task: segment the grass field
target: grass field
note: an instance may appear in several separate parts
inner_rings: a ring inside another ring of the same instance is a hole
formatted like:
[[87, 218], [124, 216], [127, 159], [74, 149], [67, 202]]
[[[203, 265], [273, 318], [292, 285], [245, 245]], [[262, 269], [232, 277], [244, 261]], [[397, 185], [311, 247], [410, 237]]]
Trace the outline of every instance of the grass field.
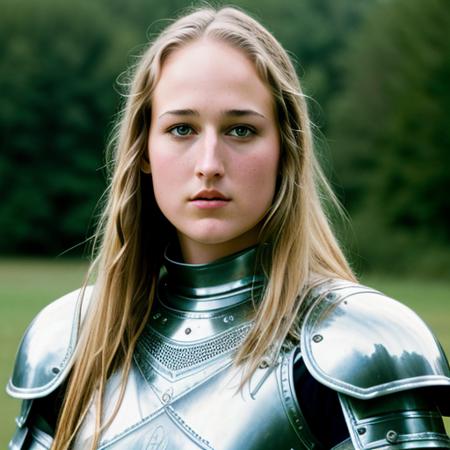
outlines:
[[[57, 260], [0, 260], [0, 340], [2, 347], [0, 355], [0, 409], [2, 413], [0, 424], [0, 447], [5, 449], [14, 429], [14, 418], [18, 411], [19, 403], [7, 397], [4, 391], [11, 369], [18, 344], [23, 333], [30, 321], [45, 304], [69, 291], [78, 288], [83, 280], [86, 264], [77, 261]], [[417, 311], [434, 330], [448, 355], [450, 355], [450, 328], [449, 324], [450, 302], [450, 281], [436, 281], [413, 279], [397, 280], [384, 276], [371, 275], [364, 278], [363, 283], [370, 285], [407, 304]], [[450, 430], [450, 421], [446, 420], [447, 430]]]

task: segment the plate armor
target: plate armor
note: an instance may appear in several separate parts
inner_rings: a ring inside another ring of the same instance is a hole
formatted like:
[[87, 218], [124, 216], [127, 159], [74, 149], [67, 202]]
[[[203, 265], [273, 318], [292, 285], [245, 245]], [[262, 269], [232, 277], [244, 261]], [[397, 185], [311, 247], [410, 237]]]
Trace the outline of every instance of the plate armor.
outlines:
[[[300, 345], [285, 345], [275, 364], [261, 364], [248, 383], [239, 391], [242, 369], [233, 365], [233, 355], [252, 327], [252, 314], [264, 288], [265, 279], [261, 271], [256, 270], [256, 249], [252, 248], [210, 264], [186, 265], [166, 258], [150, 320], [138, 341], [122, 404], [109, 427], [102, 433], [98, 449], [123, 450], [247, 450], [264, 449], [297, 450], [322, 448], [319, 437], [313, 434], [297, 399], [293, 371], [294, 364], [302, 362], [316, 381], [337, 392], [350, 437], [334, 449], [383, 449], [450, 448], [450, 442], [443, 425], [441, 414], [450, 414], [450, 370], [445, 355], [432, 333], [417, 315], [405, 306], [369, 288], [341, 280], [324, 281], [313, 288], [307, 298], [308, 309], [301, 322]], [[40, 412], [37, 400], [50, 394], [63, 384], [72, 365], [79, 327], [88, 308], [88, 301], [81, 302], [82, 295], [77, 291], [56, 301], [43, 310], [28, 328], [20, 345], [13, 374], [7, 388], [9, 395], [22, 399], [22, 409], [17, 421], [17, 431], [10, 443], [10, 449], [49, 450], [53, 441], [51, 433], [39, 426]], [[89, 449], [95, 422], [95, 407], [93, 402], [73, 445], [73, 449]], [[117, 372], [108, 380], [104, 403], [105, 417], [109, 418], [119, 396], [121, 373]], [[84, 300], [96, 297], [93, 288], [88, 288], [84, 294]]]

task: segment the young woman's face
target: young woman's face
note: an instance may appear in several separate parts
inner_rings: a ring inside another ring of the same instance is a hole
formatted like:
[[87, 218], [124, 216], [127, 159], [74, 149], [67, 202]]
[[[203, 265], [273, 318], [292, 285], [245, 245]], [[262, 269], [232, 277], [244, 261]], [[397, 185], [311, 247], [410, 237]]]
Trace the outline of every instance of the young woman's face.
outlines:
[[242, 52], [224, 43], [204, 38], [174, 51], [165, 62], [153, 96], [151, 124], [149, 139], [149, 159], [155, 197], [162, 212], [177, 230], [183, 258], [189, 263], [206, 263], [256, 244], [261, 221], [271, 204], [274, 196], [280, 150], [279, 135], [271, 93], [259, 77], [252, 63]]

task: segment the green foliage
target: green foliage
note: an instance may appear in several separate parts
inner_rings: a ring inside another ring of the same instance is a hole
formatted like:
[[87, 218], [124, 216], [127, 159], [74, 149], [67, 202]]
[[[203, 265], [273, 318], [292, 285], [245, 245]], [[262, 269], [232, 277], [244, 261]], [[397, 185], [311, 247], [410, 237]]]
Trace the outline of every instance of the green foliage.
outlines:
[[337, 56], [346, 45], [348, 35], [359, 27], [362, 21], [369, 10], [372, 2], [368, 0], [304, 0], [300, 1], [282, 0], [275, 2], [271, 0], [261, 0], [257, 2], [253, 0], [240, 0], [238, 4], [246, 9], [255, 13], [257, 18], [261, 20], [274, 34], [297, 62], [298, 72], [306, 93], [314, 100], [310, 102], [314, 122], [318, 123], [323, 132], [328, 127], [326, 122], [328, 102], [342, 83], [342, 71], [339, 66]]
[[[344, 202], [357, 219], [359, 236], [369, 250], [365, 257], [377, 259], [377, 247], [388, 250], [394, 243], [398, 250], [421, 244], [420, 251], [428, 247], [436, 248], [436, 260], [443, 261], [438, 255], [450, 241], [450, 199], [448, 195], [450, 184], [449, 157], [450, 131], [447, 114], [449, 102], [450, 48], [448, 33], [450, 26], [450, 9], [446, 0], [431, 0], [425, 5], [419, 0], [397, 0], [378, 3], [359, 32], [353, 36], [351, 46], [342, 60], [342, 66], [346, 73], [346, 87], [336, 98], [333, 106], [335, 111], [332, 129], [333, 152], [344, 194]], [[375, 235], [367, 231], [377, 229]]]
[[117, 108], [117, 97], [113, 89], [115, 77], [125, 68], [127, 52], [136, 38], [126, 27], [95, 4], [87, 1], [79, 1], [74, 5], [68, 2], [43, 0], [39, 2], [15, 1], [3, 2], [0, 34], [3, 50], [0, 62], [0, 87], [2, 94], [2, 105], [0, 109], [0, 142], [2, 150], [0, 157], [0, 190], [3, 199], [0, 205], [0, 248], [5, 252], [53, 252], [68, 248], [83, 239], [97, 200], [104, 188], [104, 178], [98, 170], [102, 167], [105, 139], [113, 113]]
[[[449, 158], [450, 129], [447, 125], [450, 65], [447, 33], [450, 23], [450, 11], [445, 0], [430, 0], [426, 6], [419, 0], [301, 0], [236, 0], [236, 4], [248, 11], [270, 29], [294, 57], [305, 92], [309, 96], [319, 155], [329, 174], [333, 165], [339, 194], [355, 220], [353, 231], [344, 230], [346, 242], [354, 245], [350, 252], [360, 268], [386, 267], [410, 271], [409, 261], [416, 260], [415, 270], [445, 275], [450, 264], [446, 250], [450, 241]], [[0, 60], [0, 87], [2, 94], [0, 109], [0, 253], [60, 253], [82, 242], [91, 231], [95, 206], [104, 188], [104, 147], [120, 102], [115, 80], [142, 50], [143, 46], [170, 20], [192, 5], [205, 4], [202, 0], [171, 0], [163, 3], [152, 0], [82, 0], [72, 3], [61, 0], [0, 0], [2, 56]], [[322, 133], [330, 137], [331, 154]], [[227, 4], [219, 0], [213, 4]]]
[[[161, 2], [149, 0], [106, 0], [67, 2], [60, 0], [0, 0], [2, 12], [0, 35], [4, 46], [0, 66], [0, 86], [3, 98], [0, 108], [0, 140], [2, 147], [0, 158], [0, 189], [2, 201], [0, 205], [0, 252], [56, 254], [82, 242], [87, 235], [96, 203], [104, 188], [103, 152], [114, 115], [118, 108], [119, 99], [114, 90], [114, 79], [126, 68], [128, 55], [138, 56], [144, 43], [166, 24], [169, 17], [175, 17], [192, 3], [184, 0]], [[323, 104], [338, 80], [333, 56], [343, 45], [347, 28], [353, 28], [360, 19], [362, 8], [368, 1], [346, 0], [338, 3], [328, 0], [280, 1], [276, 3], [269, 1], [241, 0], [238, 5], [260, 17], [292, 53], [298, 55], [303, 68], [307, 87]], [[205, 4], [195, 0], [193, 4]]]

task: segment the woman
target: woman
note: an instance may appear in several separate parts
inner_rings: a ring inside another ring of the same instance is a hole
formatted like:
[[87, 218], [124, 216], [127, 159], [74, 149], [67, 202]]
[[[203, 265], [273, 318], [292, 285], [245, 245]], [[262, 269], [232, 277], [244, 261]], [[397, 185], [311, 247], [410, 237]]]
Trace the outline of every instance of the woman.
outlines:
[[100, 245], [94, 266], [96, 285], [66, 296], [46, 308], [26, 331], [8, 389], [10, 394], [25, 400], [11, 448], [208, 449], [396, 448], [450, 448], [440, 414], [448, 413], [449, 369], [445, 356], [428, 328], [410, 310], [376, 291], [357, 285], [321, 208], [320, 195], [333, 198], [314, 157], [307, 108], [293, 67], [283, 48], [260, 24], [238, 10], [205, 8], [183, 17], [167, 28], [144, 53], [135, 72], [115, 142], [114, 168], [108, 200], [98, 234]]

